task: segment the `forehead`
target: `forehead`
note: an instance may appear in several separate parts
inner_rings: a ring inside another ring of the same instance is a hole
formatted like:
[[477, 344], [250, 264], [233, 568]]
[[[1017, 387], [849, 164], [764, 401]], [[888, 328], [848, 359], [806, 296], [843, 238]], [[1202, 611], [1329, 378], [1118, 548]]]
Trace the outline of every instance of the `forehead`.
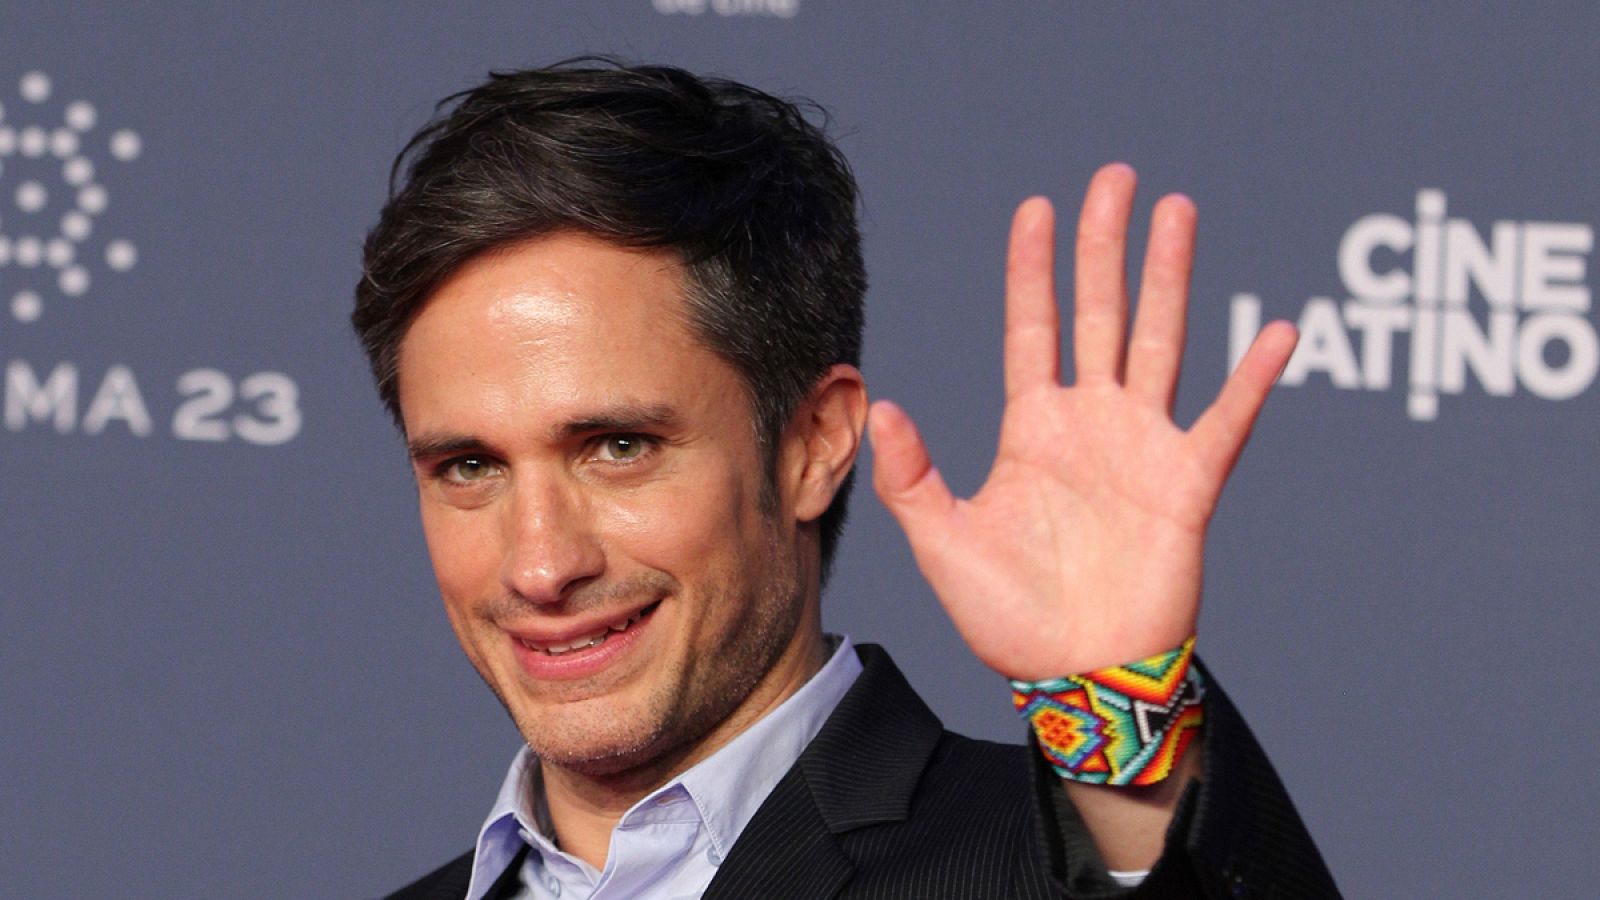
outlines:
[[436, 288], [412, 322], [406, 337], [418, 328], [448, 328], [453, 324], [468, 328], [489, 322], [501, 328], [539, 324], [557, 325], [587, 319], [590, 326], [620, 330], [647, 321], [654, 325], [683, 324], [685, 269], [671, 251], [628, 248], [580, 233], [562, 232], [498, 248], [469, 259]]
[[695, 398], [726, 403], [728, 386], [738, 386], [732, 368], [695, 338], [687, 321], [684, 268], [672, 252], [621, 247], [586, 235], [562, 233], [514, 245], [470, 260], [436, 290], [412, 322], [399, 346], [397, 375], [402, 414], [409, 433], [420, 427], [468, 427], [468, 422], [439, 420], [517, 413], [520, 417], [582, 415], [585, 404], [679, 404]]

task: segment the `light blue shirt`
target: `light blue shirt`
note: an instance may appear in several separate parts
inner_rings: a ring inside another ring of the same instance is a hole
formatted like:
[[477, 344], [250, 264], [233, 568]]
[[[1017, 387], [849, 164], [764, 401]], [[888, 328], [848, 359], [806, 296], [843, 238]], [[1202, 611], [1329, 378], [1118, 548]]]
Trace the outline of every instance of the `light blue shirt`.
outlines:
[[784, 703], [704, 760], [640, 800], [626, 812], [612, 833], [604, 871], [560, 850], [540, 825], [543, 790], [537, 761], [525, 745], [514, 758], [494, 806], [479, 833], [467, 900], [481, 900], [526, 842], [533, 847], [522, 864], [520, 900], [614, 900], [645, 896], [667, 900], [701, 897], [737, 838], [777, 783], [793, 765], [862, 671], [849, 638], [842, 638], [825, 666]]

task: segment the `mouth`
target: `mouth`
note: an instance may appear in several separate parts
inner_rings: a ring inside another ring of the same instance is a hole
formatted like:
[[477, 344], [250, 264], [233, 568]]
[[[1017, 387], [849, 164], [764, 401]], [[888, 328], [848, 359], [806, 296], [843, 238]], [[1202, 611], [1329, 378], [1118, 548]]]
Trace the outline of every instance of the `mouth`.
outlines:
[[597, 628], [592, 632], [557, 642], [546, 642], [517, 638], [516, 642], [526, 650], [549, 657], [560, 657], [569, 654], [600, 647], [617, 635], [625, 634], [645, 620], [661, 605], [658, 600], [628, 616]]

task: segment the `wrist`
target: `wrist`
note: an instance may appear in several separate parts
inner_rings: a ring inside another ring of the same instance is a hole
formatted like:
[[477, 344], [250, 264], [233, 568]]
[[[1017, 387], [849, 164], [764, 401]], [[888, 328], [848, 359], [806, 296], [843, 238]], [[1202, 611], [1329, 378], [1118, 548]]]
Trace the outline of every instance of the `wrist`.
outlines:
[[1011, 681], [1014, 705], [1033, 729], [1041, 751], [1058, 775], [1072, 782], [1091, 785], [1155, 785], [1168, 778], [1203, 724], [1203, 685], [1199, 671], [1192, 666], [1193, 636], [1177, 648], [1130, 663], [1042, 681]]

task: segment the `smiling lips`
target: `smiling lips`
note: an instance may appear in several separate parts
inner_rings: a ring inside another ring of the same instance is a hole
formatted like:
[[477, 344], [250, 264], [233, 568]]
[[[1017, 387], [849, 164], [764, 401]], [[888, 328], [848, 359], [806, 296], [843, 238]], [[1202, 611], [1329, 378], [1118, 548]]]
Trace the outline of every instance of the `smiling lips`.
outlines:
[[576, 651], [597, 647], [605, 643], [612, 635], [626, 632], [656, 609], [660, 600], [639, 610], [626, 618], [602, 627], [591, 633], [560, 642], [542, 642], [517, 637], [517, 643], [527, 650], [553, 657], [558, 657]]

